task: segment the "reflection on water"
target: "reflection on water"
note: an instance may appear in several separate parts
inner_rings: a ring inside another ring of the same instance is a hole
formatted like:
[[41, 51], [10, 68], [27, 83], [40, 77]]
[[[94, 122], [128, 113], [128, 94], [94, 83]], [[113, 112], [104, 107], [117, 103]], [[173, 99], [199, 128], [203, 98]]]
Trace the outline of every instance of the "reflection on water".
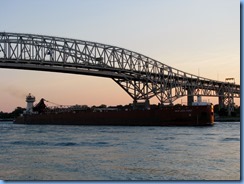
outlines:
[[4, 180], [240, 180], [240, 122], [235, 122], [217, 123], [212, 127], [145, 127], [79, 126], [63, 126], [17, 125], [6, 122], [0, 123], [0, 168], [5, 168], [0, 170], [0, 178]]

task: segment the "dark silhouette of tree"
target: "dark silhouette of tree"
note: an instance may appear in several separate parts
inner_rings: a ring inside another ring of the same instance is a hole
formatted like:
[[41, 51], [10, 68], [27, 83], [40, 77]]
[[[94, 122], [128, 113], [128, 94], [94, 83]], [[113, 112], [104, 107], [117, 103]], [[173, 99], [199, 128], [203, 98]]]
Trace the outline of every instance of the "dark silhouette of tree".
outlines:
[[25, 108], [19, 107], [18, 106], [15, 110], [10, 113], [4, 112], [1, 111], [0, 114], [0, 119], [4, 120], [5, 119], [14, 119], [21, 115], [25, 110]]

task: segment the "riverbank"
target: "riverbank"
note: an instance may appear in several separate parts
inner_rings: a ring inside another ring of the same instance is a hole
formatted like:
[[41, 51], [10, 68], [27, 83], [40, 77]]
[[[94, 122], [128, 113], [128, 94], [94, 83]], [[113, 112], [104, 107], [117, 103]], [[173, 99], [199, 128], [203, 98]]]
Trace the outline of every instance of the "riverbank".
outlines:
[[240, 122], [240, 117], [235, 117], [223, 116], [221, 117], [215, 117], [214, 121], [217, 122]]
[[13, 121], [15, 120], [12, 118], [8, 118], [6, 119], [0, 119], [0, 122]]

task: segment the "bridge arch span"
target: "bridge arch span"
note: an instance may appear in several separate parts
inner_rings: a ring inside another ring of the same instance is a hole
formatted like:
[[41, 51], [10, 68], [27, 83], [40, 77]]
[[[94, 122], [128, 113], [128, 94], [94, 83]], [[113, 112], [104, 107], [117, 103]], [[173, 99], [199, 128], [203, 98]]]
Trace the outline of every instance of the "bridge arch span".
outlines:
[[240, 98], [240, 85], [212, 80], [187, 73], [169, 66], [160, 62], [138, 53], [123, 48], [94, 42], [65, 38], [31, 34], [14, 33], [0, 32], [0, 68], [24, 69], [57, 72], [97, 76], [111, 78], [132, 97], [135, 102], [139, 100], [148, 100], [153, 97], [156, 97], [160, 103], [171, 103], [178, 98], [185, 96], [192, 96], [196, 95], [209, 96], [219, 96], [223, 102], [227, 99], [236, 97]]

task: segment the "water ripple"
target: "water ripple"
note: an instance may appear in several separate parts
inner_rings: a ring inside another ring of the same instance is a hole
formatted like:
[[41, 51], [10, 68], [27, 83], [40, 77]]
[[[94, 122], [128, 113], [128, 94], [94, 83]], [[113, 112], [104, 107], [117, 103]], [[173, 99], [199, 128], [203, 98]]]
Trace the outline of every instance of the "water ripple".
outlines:
[[241, 138], [231, 138], [227, 137], [229, 138], [225, 138], [221, 141], [225, 141], [229, 142], [232, 141], [230, 142], [234, 141], [238, 141], [239, 143], [240, 139]]
[[236, 124], [226, 123], [217, 123], [215, 126], [206, 128], [184, 127], [114, 127], [106, 126], [102, 127], [96, 126], [45, 126], [35, 125], [31, 126], [6, 123], [2, 125], [0, 143], [0, 167], [5, 168], [0, 171], [0, 178], [4, 180], [115, 180], [240, 180], [240, 123]]

